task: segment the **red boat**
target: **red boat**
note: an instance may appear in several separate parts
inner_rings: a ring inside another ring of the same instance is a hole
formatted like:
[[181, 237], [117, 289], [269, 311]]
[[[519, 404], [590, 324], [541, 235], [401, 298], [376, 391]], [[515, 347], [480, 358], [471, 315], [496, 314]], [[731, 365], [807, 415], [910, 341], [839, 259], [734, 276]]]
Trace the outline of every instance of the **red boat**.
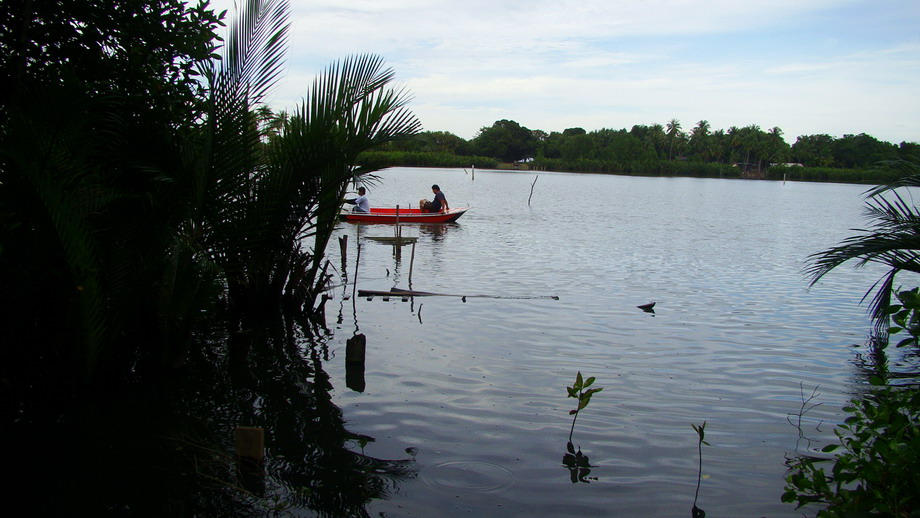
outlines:
[[454, 222], [467, 211], [470, 207], [461, 207], [438, 213], [424, 212], [417, 208], [413, 209], [395, 208], [371, 208], [370, 213], [348, 212], [340, 212], [340, 219], [344, 221], [368, 223], [384, 223], [388, 224], [403, 223], [445, 223]]

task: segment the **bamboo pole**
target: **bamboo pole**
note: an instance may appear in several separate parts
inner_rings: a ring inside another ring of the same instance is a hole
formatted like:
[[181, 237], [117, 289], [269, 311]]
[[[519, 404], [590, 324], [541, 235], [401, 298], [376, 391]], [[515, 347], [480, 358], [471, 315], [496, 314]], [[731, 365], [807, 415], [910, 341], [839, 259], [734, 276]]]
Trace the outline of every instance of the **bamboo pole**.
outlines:
[[394, 254], [398, 261], [401, 257], [401, 230], [399, 220], [400, 207], [398, 204], [396, 207], [396, 220], [395, 237], [396, 237]]
[[414, 240], [412, 243], [412, 248], [410, 260], [409, 274], [408, 279], [408, 283], [411, 290], [412, 284], [412, 275], [414, 262], [415, 248], [416, 244]]
[[357, 253], [355, 270], [353, 282], [353, 289], [352, 298], [354, 299], [357, 286], [358, 272], [358, 268], [360, 260], [361, 244], [359, 243], [357, 247]]
[[539, 175], [537, 175], [534, 180], [531, 186], [530, 197], [529, 195], [528, 202], [528, 206], [530, 206], [533, 193], [533, 189], [536, 182], [539, 177]]

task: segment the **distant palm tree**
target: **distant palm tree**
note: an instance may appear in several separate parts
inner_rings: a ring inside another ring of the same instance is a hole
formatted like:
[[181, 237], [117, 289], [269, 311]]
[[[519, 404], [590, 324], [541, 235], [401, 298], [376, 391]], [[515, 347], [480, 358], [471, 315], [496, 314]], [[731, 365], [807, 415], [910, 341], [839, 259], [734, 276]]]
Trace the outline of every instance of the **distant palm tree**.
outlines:
[[789, 147], [782, 138], [783, 132], [779, 127], [774, 126], [768, 130], [768, 137], [765, 144], [767, 148], [766, 152], [768, 162], [787, 162]]
[[915, 160], [887, 163], [884, 167], [893, 169], [902, 175], [900, 180], [874, 188], [866, 193], [867, 201], [866, 214], [872, 223], [868, 229], [860, 230], [861, 234], [847, 238], [837, 246], [811, 256], [806, 271], [811, 277], [811, 287], [832, 270], [854, 259], [858, 268], [870, 263], [883, 264], [889, 271], [867, 291], [865, 298], [875, 289], [870, 308], [870, 312], [877, 332], [884, 333], [888, 328], [889, 323], [886, 309], [891, 305], [891, 298], [896, 289], [895, 277], [902, 272], [920, 273], [920, 213], [916, 205], [907, 202], [896, 189], [920, 187], [920, 160]]
[[706, 120], [700, 120], [697, 124], [691, 131], [690, 144], [692, 151], [700, 158], [705, 161], [709, 161], [711, 157], [712, 143], [710, 132], [710, 123]]
[[[761, 136], [762, 132], [758, 125], [752, 125], [743, 127], [741, 143], [745, 154], [744, 163], [752, 163], [755, 159], [755, 157], [759, 157]], [[760, 160], [757, 158], [757, 169], [760, 170]]]
[[682, 138], [681, 124], [677, 119], [673, 118], [667, 123], [667, 134], [669, 145], [668, 159], [671, 159], [672, 157], [674, 147], [677, 140]]
[[736, 126], [731, 126], [727, 132], [728, 138], [726, 142], [728, 148], [727, 150], [728, 162], [733, 163], [738, 161], [738, 157], [736, 152], [741, 146], [741, 129]]
[[664, 144], [666, 140], [665, 128], [660, 124], [656, 123], [649, 127], [648, 141], [652, 146], [655, 151], [658, 158], [662, 158]]

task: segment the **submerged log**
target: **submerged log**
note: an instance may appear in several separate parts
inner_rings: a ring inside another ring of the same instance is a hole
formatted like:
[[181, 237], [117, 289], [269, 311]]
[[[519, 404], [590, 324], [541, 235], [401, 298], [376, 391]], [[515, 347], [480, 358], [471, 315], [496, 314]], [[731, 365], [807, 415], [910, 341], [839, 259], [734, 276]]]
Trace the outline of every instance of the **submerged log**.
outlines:
[[358, 296], [364, 297], [383, 296], [400, 296], [404, 297], [433, 296], [459, 297], [464, 299], [469, 298], [515, 299], [546, 299], [559, 300], [558, 296], [551, 295], [535, 296], [512, 296], [490, 295], [481, 294], [477, 295], [472, 295], [439, 293], [397, 288], [392, 288], [388, 291], [382, 290], [358, 290]]
[[367, 236], [365, 239], [389, 244], [402, 246], [417, 243], [418, 237], [387, 236]]
[[359, 290], [358, 295], [362, 297], [367, 296], [371, 297], [374, 296], [436, 296], [441, 294], [412, 290], [402, 290], [394, 288], [388, 291], [384, 290]]

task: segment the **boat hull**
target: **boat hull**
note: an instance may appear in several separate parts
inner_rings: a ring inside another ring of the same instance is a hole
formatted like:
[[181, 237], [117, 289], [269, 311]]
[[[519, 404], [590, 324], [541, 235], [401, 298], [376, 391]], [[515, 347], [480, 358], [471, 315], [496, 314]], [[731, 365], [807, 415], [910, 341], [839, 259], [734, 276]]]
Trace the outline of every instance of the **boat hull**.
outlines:
[[423, 212], [419, 209], [399, 209], [397, 214], [397, 208], [372, 208], [370, 213], [344, 212], [340, 214], [340, 220], [351, 222], [392, 224], [398, 223], [445, 223], [454, 222], [467, 211], [469, 207], [455, 208], [442, 213], [433, 213]]

